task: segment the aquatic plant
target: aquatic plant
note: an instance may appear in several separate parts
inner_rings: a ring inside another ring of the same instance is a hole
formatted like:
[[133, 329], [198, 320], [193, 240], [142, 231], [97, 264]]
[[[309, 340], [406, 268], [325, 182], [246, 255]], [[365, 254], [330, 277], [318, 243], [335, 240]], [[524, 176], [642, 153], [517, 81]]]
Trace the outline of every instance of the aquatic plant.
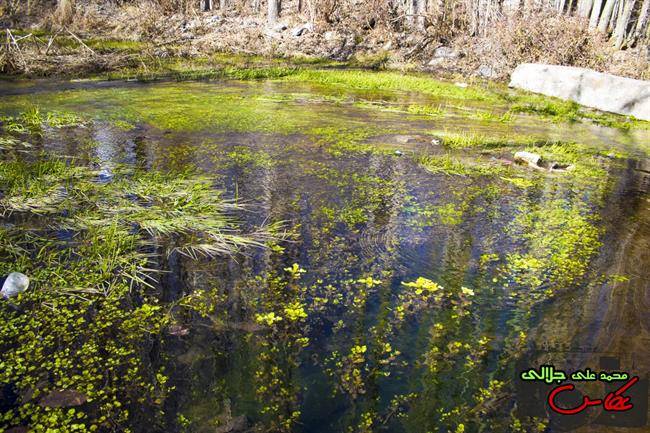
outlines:
[[[232, 254], [244, 246], [262, 245], [265, 238], [240, 234], [231, 216], [238, 206], [219, 199], [210, 179], [186, 173], [169, 175], [153, 172], [142, 173], [117, 167], [108, 175], [54, 157], [30, 162], [16, 160], [0, 163], [0, 205], [6, 217], [17, 223], [0, 228], [0, 274], [18, 269], [30, 276], [34, 288], [17, 296], [13, 302], [0, 305], [1, 336], [0, 381], [20, 394], [16, 404], [1, 415], [0, 427], [27, 425], [34, 431], [128, 431], [134, 417], [154, 422], [162, 416], [162, 403], [169, 390], [164, 369], [158, 360], [150, 357], [150, 351], [169, 321], [168, 311], [159, 304], [161, 288], [157, 280], [161, 265], [160, 248], [183, 253], [192, 258], [202, 255]], [[300, 317], [299, 311], [294, 308], [292, 315]]]

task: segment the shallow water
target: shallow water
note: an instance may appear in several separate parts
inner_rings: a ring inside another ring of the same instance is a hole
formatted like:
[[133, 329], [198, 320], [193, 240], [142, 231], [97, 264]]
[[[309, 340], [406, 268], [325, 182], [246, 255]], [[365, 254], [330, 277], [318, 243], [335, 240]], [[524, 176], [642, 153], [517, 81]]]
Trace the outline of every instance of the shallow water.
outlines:
[[[218, 297], [217, 308], [206, 317], [185, 314], [177, 318], [184, 335], [163, 335], [153, 365], [164, 365], [173, 389], [161, 404], [165, 414], [152, 425], [134, 416], [129, 426], [134, 431], [242, 431], [248, 428], [313, 432], [364, 431], [464, 431], [513, 431], [510, 412], [518, 399], [509, 388], [516, 377], [512, 365], [525, 354], [534, 366], [541, 360], [596, 368], [598, 353], [614, 353], [621, 358], [621, 370], [646, 375], [650, 358], [650, 280], [647, 252], [650, 243], [649, 172], [637, 167], [647, 153], [648, 131], [622, 131], [580, 123], [557, 124], [522, 115], [509, 122], [492, 122], [466, 116], [466, 112], [487, 107], [402, 93], [363, 92], [284, 82], [193, 82], [148, 84], [74, 85], [63, 91], [43, 86], [1, 86], [3, 114], [14, 114], [32, 104], [47, 111], [75, 112], [93, 120], [82, 127], [48, 129], [28, 157], [42, 150], [110, 171], [122, 164], [163, 171], [195, 170], [215, 177], [215, 190], [223, 190], [225, 197], [246, 204], [250, 210], [238, 216], [246, 227], [282, 222], [289, 235], [281, 252], [255, 249], [236, 256], [196, 260], [174, 253], [163, 259], [162, 300], [168, 305], [200, 290]], [[541, 140], [577, 141], [622, 157], [600, 157], [598, 175], [582, 177], [567, 173], [545, 173], [511, 165], [491, 176], [429, 172], [417, 160], [422, 155], [450, 155], [472, 164], [491, 166], [514, 152], [507, 147], [486, 155], [479, 150], [448, 150], [431, 143], [431, 138], [460, 130], [492, 136], [529, 135]], [[280, 333], [256, 319], [256, 314], [282, 310], [292, 299], [265, 289], [274, 274], [285, 280], [293, 263], [305, 270], [289, 292], [304, 305], [308, 317]], [[404, 284], [422, 277], [458, 294], [460, 300], [419, 307]], [[434, 118], [394, 111], [413, 102], [445, 106], [446, 114]], [[531, 181], [525, 188], [511, 178]], [[358, 281], [371, 276], [377, 283]]]

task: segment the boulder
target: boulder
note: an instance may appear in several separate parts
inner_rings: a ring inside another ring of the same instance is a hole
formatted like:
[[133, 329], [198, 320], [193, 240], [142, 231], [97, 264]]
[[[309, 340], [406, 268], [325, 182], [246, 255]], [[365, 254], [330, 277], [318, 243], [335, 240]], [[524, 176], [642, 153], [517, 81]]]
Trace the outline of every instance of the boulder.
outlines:
[[650, 81], [638, 80], [598, 72], [585, 68], [540, 64], [525, 63], [518, 66], [511, 76], [510, 86], [567, 100], [571, 100], [583, 105], [601, 110], [624, 115], [630, 115], [643, 120], [650, 120]]

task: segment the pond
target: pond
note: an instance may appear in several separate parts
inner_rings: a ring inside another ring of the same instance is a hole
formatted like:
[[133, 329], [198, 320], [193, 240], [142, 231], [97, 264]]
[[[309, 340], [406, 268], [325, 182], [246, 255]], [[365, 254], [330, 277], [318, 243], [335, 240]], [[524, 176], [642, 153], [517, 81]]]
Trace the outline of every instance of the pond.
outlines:
[[[386, 90], [304, 80], [281, 79], [264, 81], [159, 82], [2, 83], [2, 221], [1, 272], [21, 271], [33, 279], [29, 290], [15, 301], [0, 304], [2, 331], [0, 427], [30, 426], [35, 431], [223, 432], [248, 431], [343, 432], [385, 431], [404, 432], [544, 431], [554, 421], [517, 412], [516, 363], [571, 363], [573, 368], [596, 367], [602, 353], [619, 357], [622, 371], [648, 372], [650, 365], [650, 255], [650, 132], [642, 129], [616, 129], [584, 121], [566, 122], [513, 112], [511, 102], [467, 88], [467, 94], [439, 94]], [[548, 163], [544, 169], [513, 163], [515, 151], [538, 152]]]

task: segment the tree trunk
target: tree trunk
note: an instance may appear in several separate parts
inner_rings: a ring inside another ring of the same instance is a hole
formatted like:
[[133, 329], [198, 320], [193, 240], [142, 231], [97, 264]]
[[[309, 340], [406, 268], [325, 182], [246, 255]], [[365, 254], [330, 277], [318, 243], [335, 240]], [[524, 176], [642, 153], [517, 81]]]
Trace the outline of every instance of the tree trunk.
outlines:
[[627, 0], [625, 2], [623, 10], [619, 17], [613, 36], [615, 41], [615, 46], [618, 50], [623, 46], [629, 25], [631, 16], [635, 6], [637, 0]]
[[279, 19], [281, 5], [280, 4], [280, 0], [267, 0], [268, 2], [268, 13], [267, 18], [269, 24], [273, 24]]
[[63, 24], [67, 24], [70, 20], [74, 12], [74, 0], [57, 0], [57, 8], [55, 14], [57, 19], [59, 23]]
[[227, 7], [227, 0], [219, 0], [219, 8], [222, 13], [226, 11]]
[[616, 0], [606, 0], [606, 2], [600, 18], [598, 26], [598, 30], [603, 33], [607, 33], [608, 29], [609, 22], [613, 12], [615, 4], [616, 4]]
[[634, 40], [640, 39], [643, 37], [650, 13], [650, 0], [644, 0], [638, 17], [635, 29], [634, 36]]
[[417, 9], [417, 0], [406, 0], [406, 18], [408, 26], [412, 27], [414, 23], [414, 20]]
[[595, 0], [592, 7], [589, 24], [589, 28], [594, 29], [597, 27], [601, 12], [602, 8], [602, 0]]
[[580, 17], [588, 17], [591, 10], [592, 10], [593, 4], [593, 0], [579, 0], [577, 10], [577, 15]]
[[417, 0], [417, 4], [416, 11], [417, 15], [416, 20], [416, 25], [418, 29], [423, 30], [425, 29], [425, 17], [427, 9], [427, 0]]

